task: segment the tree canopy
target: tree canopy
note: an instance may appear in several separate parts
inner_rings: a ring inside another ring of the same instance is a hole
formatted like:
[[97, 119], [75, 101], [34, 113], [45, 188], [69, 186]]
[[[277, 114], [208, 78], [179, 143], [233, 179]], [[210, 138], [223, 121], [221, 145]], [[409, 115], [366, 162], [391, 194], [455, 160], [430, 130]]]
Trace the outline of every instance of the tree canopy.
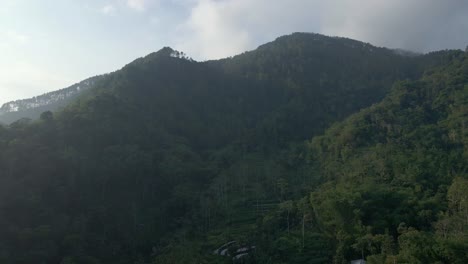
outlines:
[[136, 60], [120, 70], [102, 77], [89, 89], [60, 111], [41, 113], [38, 120], [22, 119], [0, 127], [0, 263], [233, 263], [347, 263], [353, 259], [365, 258], [370, 263], [468, 263], [468, 130], [468, 55], [460, 51], [443, 51], [415, 56], [406, 56], [391, 50], [348, 39], [327, 37], [315, 34], [297, 33], [282, 37], [253, 51], [219, 61], [197, 62], [168, 48]]

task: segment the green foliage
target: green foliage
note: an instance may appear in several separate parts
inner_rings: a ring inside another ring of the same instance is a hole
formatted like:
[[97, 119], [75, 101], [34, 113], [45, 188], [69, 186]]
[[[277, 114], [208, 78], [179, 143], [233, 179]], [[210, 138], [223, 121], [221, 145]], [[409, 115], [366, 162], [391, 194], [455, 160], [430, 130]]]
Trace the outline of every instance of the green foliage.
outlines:
[[[412, 57], [401, 56], [390, 50], [347, 39], [297, 33], [264, 45], [257, 50], [224, 60], [198, 63], [168, 48], [132, 62], [119, 71], [105, 76], [88, 92], [61, 111], [43, 113], [38, 120], [21, 119], [5, 127], [0, 125], [0, 262], [11, 263], [253, 263], [343, 263], [363, 257], [370, 263], [467, 263], [467, 230], [468, 112], [468, 58], [461, 51], [447, 51]], [[226, 254], [215, 253], [221, 247]]]
[[[403, 263], [428, 263], [439, 262], [461, 263], [467, 260], [462, 248], [466, 251], [466, 222], [461, 221], [464, 210], [464, 195], [468, 189], [465, 182], [467, 167], [467, 152], [465, 124], [467, 120], [466, 84], [468, 80], [468, 61], [466, 55], [452, 57], [452, 62], [436, 71], [426, 74], [420, 81], [398, 83], [383, 101], [350, 117], [345, 121], [334, 126], [323, 135], [309, 142], [310, 156], [323, 178], [324, 183], [312, 194], [311, 199], [318, 221], [324, 230], [336, 239], [336, 258], [360, 257], [350, 249], [350, 243], [354, 242], [354, 250], [361, 250], [361, 255], [368, 256], [369, 262], [380, 263], [396, 258]], [[373, 243], [371, 237], [389, 234], [399, 246], [398, 256], [395, 250], [377, 253], [367, 246]], [[399, 235], [398, 229], [401, 222], [412, 226]], [[369, 229], [364, 236], [360, 235], [359, 229], [361, 225]]]

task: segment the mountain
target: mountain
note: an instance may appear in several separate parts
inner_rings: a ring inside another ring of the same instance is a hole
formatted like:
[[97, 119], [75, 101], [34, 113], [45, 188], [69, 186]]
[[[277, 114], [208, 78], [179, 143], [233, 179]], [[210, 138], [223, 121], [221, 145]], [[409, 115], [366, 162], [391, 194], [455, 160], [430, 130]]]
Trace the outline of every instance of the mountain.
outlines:
[[3, 104], [0, 108], [0, 123], [9, 124], [21, 118], [38, 119], [42, 112], [51, 111], [55, 111], [67, 105], [76, 98], [83, 92], [91, 88], [100, 79], [104, 76], [97, 76], [95, 77], [89, 78], [71, 86], [63, 89], [51, 92], [38, 96], [32, 98], [13, 101]]
[[310, 194], [310, 204], [313, 208], [315, 226], [337, 241], [335, 258], [357, 259], [364, 254], [371, 263], [384, 263], [396, 260], [407, 263], [465, 263], [468, 259], [468, 219], [463, 219], [467, 212], [468, 168], [468, 84], [468, 54], [460, 52], [452, 56], [451, 63], [425, 75], [419, 80], [398, 82], [381, 102], [365, 109], [328, 129], [324, 135], [313, 138], [308, 144], [307, 154], [319, 178], [320, 186]]
[[0, 129], [0, 262], [11, 263], [233, 263], [342, 263], [363, 256], [371, 263], [393, 261], [413, 263], [422, 262], [464, 263], [466, 241], [464, 191], [466, 184], [466, 54], [460, 51], [444, 51], [416, 56], [403, 56], [391, 50], [353, 40], [296, 32], [234, 57], [216, 61], [196, 62], [167, 47], [130, 63], [118, 71], [104, 76], [86, 92], [74, 98], [62, 110], [42, 113], [38, 120], [18, 120]]

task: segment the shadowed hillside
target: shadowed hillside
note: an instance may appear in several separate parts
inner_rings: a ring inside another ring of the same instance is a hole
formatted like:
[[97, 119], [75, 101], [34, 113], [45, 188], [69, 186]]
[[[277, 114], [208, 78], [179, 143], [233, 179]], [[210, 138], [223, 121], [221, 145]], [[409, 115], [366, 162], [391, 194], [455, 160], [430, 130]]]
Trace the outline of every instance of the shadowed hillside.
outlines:
[[394, 261], [412, 263], [463, 263], [466, 259], [466, 209], [464, 191], [467, 184], [466, 110], [467, 56], [462, 51], [444, 51], [418, 56], [409, 56], [354, 40], [302, 33], [281, 37], [252, 51], [220, 61], [196, 62], [167, 47], [132, 62], [120, 70], [102, 77], [87, 92], [76, 97], [62, 110], [42, 113], [37, 121], [22, 119], [0, 129], [0, 262], [14, 263], [231, 263], [238, 260], [247, 263], [342, 263], [364, 256], [371, 264]]

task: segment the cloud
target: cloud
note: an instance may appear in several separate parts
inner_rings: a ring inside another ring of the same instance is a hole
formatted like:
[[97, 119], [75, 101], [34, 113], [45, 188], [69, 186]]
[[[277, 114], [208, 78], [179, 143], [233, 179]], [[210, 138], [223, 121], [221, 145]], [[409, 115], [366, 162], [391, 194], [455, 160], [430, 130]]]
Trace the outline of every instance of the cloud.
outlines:
[[115, 15], [116, 11], [116, 10], [115, 6], [111, 4], [108, 4], [106, 5], [100, 9], [101, 13], [105, 14], [106, 15]]
[[136, 11], [141, 13], [147, 11], [150, 7], [154, 7], [154, 4], [158, 3], [157, 2], [156, 0], [114, 0], [109, 3], [105, 5], [101, 8], [98, 10], [103, 14], [112, 16], [117, 14], [117, 11], [120, 11], [126, 8], [131, 10]]
[[347, 36], [368, 41], [375, 44], [424, 52], [447, 48], [461, 48], [468, 40], [468, 35], [463, 32], [468, 32], [468, 1], [460, 0], [443, 1], [433, 0], [395, 0], [391, 1], [377, 0], [362, 0], [357, 6], [356, 1], [344, 0], [339, 3], [330, 0], [325, 8], [328, 15], [324, 17], [323, 22], [322, 32]]
[[177, 31], [182, 38], [177, 48], [193, 53], [193, 56], [205, 58], [212, 58], [221, 57], [227, 54], [235, 53], [247, 47], [250, 41], [249, 36], [247, 31], [235, 23], [237, 20], [236, 13], [227, 12], [228, 9], [233, 8], [233, 4], [225, 2], [200, 1], [193, 9], [187, 22], [181, 25]]
[[432, 0], [329, 0], [325, 1], [315, 0], [274, 0], [187, 0], [190, 4], [190, 15], [174, 30], [175, 47], [185, 51], [192, 56], [198, 59], [211, 59], [234, 55], [247, 49], [252, 49], [260, 44], [273, 39], [278, 36], [299, 31], [312, 32], [353, 38], [381, 46], [406, 49], [423, 52], [447, 48], [464, 48], [468, 43], [468, 10], [468, 0], [452, 0], [448, 1]]
[[309, 17], [310, 13], [308, 9], [313, 1], [277, 1], [273, 4], [267, 0], [224, 0], [220, 1], [212, 0], [199, 0], [193, 7], [187, 20], [179, 26], [176, 32], [178, 43], [176, 47], [199, 59], [213, 59], [235, 54], [252, 48], [257, 44], [271, 39], [279, 35], [301, 30], [316, 31], [317, 27], [308, 27], [308, 22], [318, 21], [316, 17]]
[[100, 12], [106, 15], [115, 15], [117, 10], [117, 9], [128, 8], [139, 12], [143, 12], [147, 10], [149, 5], [155, 1], [153, 0], [115, 0], [112, 2], [107, 4], [101, 8], [100, 7]]
[[137, 11], [141, 11], [139, 12], [145, 11], [147, 6], [148, 2], [147, 0], [127, 0], [127, 6]]

